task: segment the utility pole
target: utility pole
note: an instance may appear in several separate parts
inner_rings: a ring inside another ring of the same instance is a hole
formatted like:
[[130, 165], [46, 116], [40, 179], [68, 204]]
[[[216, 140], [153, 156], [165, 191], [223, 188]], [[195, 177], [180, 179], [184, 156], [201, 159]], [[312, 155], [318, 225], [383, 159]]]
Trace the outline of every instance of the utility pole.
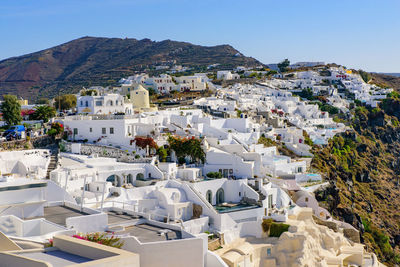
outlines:
[[58, 89], [58, 98], [59, 106], [58, 111], [59, 109], [59, 113], [61, 113], [60, 102], [60, 89]]
[[81, 214], [83, 211], [83, 207], [84, 197], [86, 182], [87, 175], [85, 173], [84, 178], [83, 188], [82, 192], [81, 201], [80, 205], [81, 203], [81, 209], [80, 207]]
[[101, 212], [103, 212], [104, 198], [106, 186], [107, 182], [105, 180], [103, 183], [102, 197], [101, 204]]

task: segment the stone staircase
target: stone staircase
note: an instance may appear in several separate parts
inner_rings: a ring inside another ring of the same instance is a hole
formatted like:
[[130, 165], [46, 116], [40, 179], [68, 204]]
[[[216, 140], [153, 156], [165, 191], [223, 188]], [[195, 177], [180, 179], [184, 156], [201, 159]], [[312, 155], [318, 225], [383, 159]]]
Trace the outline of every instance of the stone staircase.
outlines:
[[263, 205], [262, 204], [261, 202], [266, 199], [266, 196], [259, 190], [253, 185], [252, 184], [248, 184], [251, 188], [257, 192], [259, 196], [259, 201], [258, 199], [259, 205]]
[[52, 152], [49, 165], [47, 169], [46, 179], [50, 179], [50, 172], [56, 169], [57, 168], [58, 160], [58, 151], [53, 153]]
[[0, 225], [0, 231], [6, 235], [16, 236], [17, 235], [15, 227], [13, 223], [10, 218], [6, 218]]

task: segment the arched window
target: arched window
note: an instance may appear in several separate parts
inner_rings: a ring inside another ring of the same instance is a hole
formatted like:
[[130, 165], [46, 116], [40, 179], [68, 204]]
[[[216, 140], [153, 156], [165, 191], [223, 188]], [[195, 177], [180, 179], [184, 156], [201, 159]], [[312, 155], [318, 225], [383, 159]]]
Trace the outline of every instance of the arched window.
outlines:
[[212, 204], [212, 191], [210, 190], [209, 189], [206, 193], [206, 198], [209, 203]]
[[138, 173], [136, 176], [136, 180], [142, 180], [143, 182], [144, 178], [144, 174], [142, 173]]
[[113, 186], [116, 186], [116, 182], [115, 175], [113, 175], [109, 176], [106, 180], [107, 182], [111, 182]]
[[127, 177], [127, 181], [128, 185], [129, 183], [133, 185], [134, 183], [132, 174], [128, 174]]
[[112, 182], [113, 186], [120, 187], [122, 186], [123, 182], [122, 178], [117, 175], [111, 175], [105, 180], [108, 182]]
[[220, 190], [219, 188], [216, 194], [216, 204], [219, 205], [225, 202], [224, 195], [224, 191], [221, 187]]

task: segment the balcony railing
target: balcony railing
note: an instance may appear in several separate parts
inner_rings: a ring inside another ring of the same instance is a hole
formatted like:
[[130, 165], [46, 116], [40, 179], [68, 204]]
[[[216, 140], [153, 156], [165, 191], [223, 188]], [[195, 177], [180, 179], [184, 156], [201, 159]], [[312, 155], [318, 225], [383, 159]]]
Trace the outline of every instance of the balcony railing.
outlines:
[[136, 115], [76, 115], [72, 116], [67, 116], [63, 119], [66, 121], [81, 120], [116, 120], [131, 119], [138, 118], [138, 116]]

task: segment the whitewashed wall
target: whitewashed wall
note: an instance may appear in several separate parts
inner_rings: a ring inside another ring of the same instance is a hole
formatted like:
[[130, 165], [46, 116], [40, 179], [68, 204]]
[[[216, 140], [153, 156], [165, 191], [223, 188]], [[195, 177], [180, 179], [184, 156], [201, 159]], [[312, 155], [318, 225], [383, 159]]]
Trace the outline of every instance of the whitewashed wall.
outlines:
[[164, 241], [158, 242], [142, 243], [131, 235], [130, 237], [122, 238], [124, 242], [123, 249], [140, 254], [140, 267], [153, 267], [157, 266], [170, 267], [184, 266], [197, 267], [204, 267], [204, 255], [205, 253], [203, 245], [203, 240], [200, 238], [192, 238], [188, 239]]

